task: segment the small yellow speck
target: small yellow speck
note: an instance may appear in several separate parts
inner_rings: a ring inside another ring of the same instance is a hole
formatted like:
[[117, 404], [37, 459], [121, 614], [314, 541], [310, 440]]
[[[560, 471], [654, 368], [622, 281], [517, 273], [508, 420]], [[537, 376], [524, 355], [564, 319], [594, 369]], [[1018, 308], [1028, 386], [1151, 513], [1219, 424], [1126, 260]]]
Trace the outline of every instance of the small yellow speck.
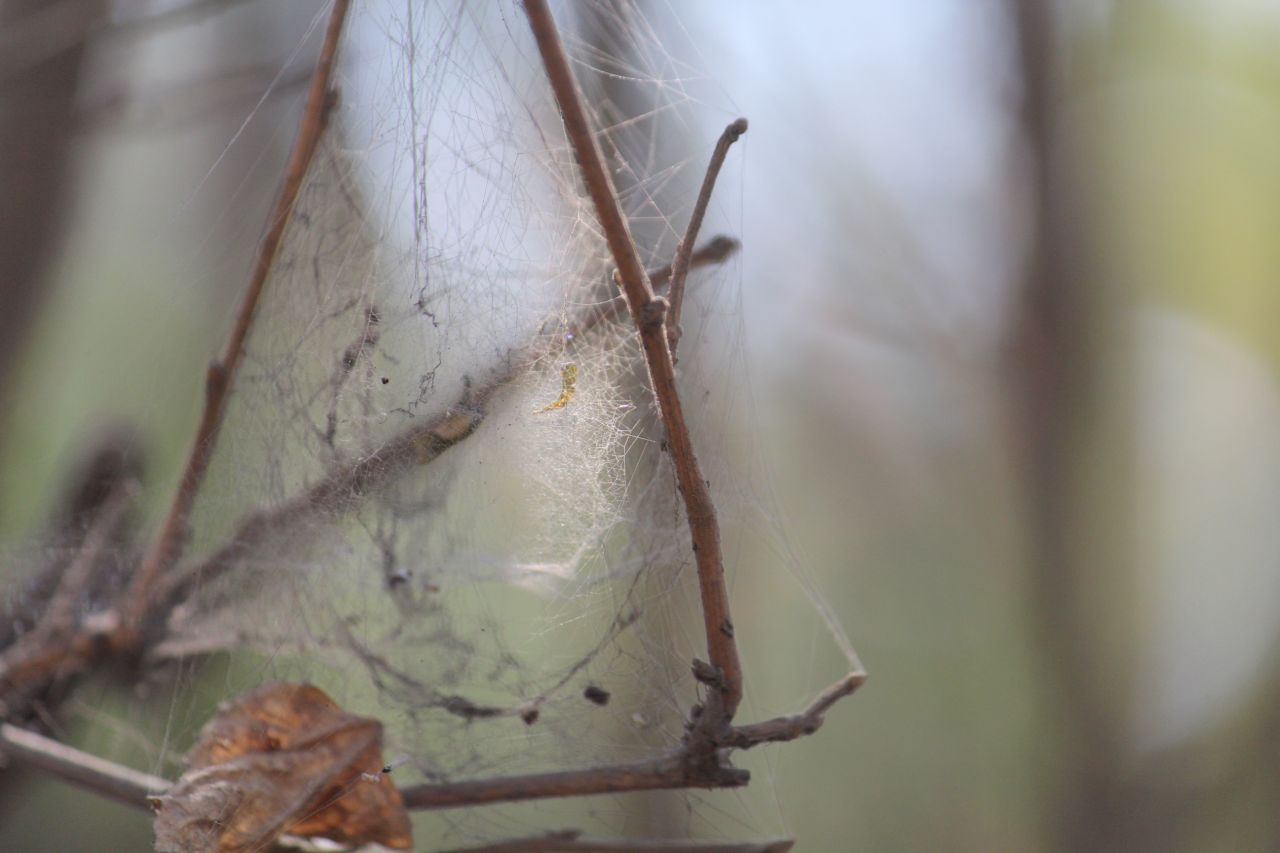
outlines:
[[576, 364], [568, 363], [562, 369], [562, 391], [557, 400], [543, 408], [538, 413], [547, 412], [565, 407], [572, 399], [575, 393], [578, 368]]

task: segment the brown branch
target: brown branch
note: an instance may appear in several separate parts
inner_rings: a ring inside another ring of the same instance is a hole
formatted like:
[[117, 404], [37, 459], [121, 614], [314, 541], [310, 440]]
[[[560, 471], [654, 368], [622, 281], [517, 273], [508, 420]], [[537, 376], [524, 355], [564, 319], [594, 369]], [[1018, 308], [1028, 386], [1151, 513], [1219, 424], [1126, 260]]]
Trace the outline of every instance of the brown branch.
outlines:
[[670, 348], [674, 356], [682, 333], [681, 316], [685, 285], [693, 247], [696, 242], [717, 178], [730, 147], [747, 131], [748, 123], [745, 118], [739, 118], [726, 127], [716, 145], [708, 166], [685, 233], [677, 247], [673, 263], [669, 296], [670, 310], [666, 321]]
[[165, 791], [171, 786], [168, 781], [123, 766], [73, 748], [52, 739], [4, 722], [0, 727], [0, 754], [26, 762], [78, 787], [84, 788], [121, 803], [150, 811], [150, 797]]
[[496, 803], [641, 791], [693, 788], [732, 788], [745, 786], [750, 779], [747, 771], [708, 762], [693, 762], [683, 748], [657, 757], [632, 763], [547, 773], [509, 776], [449, 783], [416, 785], [401, 790], [406, 808], [420, 810], [478, 806]]
[[851, 673], [823, 690], [808, 707], [801, 713], [732, 728], [729, 733], [721, 742], [723, 746], [741, 749], [747, 749], [763, 743], [789, 741], [815, 733], [823, 724], [825, 713], [837, 702], [855, 692], [866, 680], [866, 673]]
[[[705, 761], [686, 747], [643, 761], [584, 769], [405, 787], [401, 792], [406, 809], [432, 810], [551, 798], [695, 788], [716, 789], [742, 787], [750, 781], [748, 771], [724, 765], [716, 759]], [[5, 723], [0, 726], [0, 751], [31, 763], [71, 783], [137, 807], [146, 807], [150, 796], [169, 789], [168, 781], [141, 773], [68, 747], [61, 743]], [[866, 678], [853, 673], [824, 690], [802, 714], [734, 728], [717, 747], [746, 748], [768, 741], [789, 740], [815, 732], [822, 725], [822, 715], [836, 702], [855, 691]], [[790, 848], [770, 846], [789, 842], [771, 842], [762, 846], [611, 847], [479, 848], [483, 850], [526, 849], [610, 850], [687, 849], [692, 851], [783, 850]], [[640, 844], [653, 842], [590, 842], [602, 844]]]
[[71, 633], [49, 634], [44, 643], [21, 643], [0, 659], [0, 714], [14, 716], [29, 699], [52, 684], [67, 679], [110, 654], [133, 655], [140, 650], [144, 624], [161, 611], [164, 598], [156, 594], [162, 580], [180, 556], [186, 540], [190, 511], [208, 466], [247, 334], [302, 182], [324, 128], [331, 101], [330, 85], [336, 48], [350, 0], [335, 0], [319, 59], [314, 72], [306, 109], [285, 175], [278, 201], [268, 224], [252, 274], [221, 357], [210, 365], [207, 376], [204, 409], [181, 477], [160, 530], [128, 586], [111, 609], [84, 622]]
[[765, 842], [704, 842], [656, 839], [599, 839], [583, 838], [580, 830], [562, 830], [541, 835], [507, 840], [466, 848], [456, 848], [438, 853], [673, 853], [768, 853], [785, 853], [794, 847], [794, 841], [788, 839]]
[[313, 75], [303, 117], [285, 173], [282, 187], [260, 248], [251, 277], [236, 314], [235, 321], [220, 358], [209, 365], [206, 380], [204, 410], [181, 477], [162, 526], [140, 566], [118, 610], [119, 617], [118, 644], [127, 648], [137, 644], [139, 627], [156, 600], [155, 591], [162, 575], [179, 559], [187, 537], [190, 512], [212, 456], [225, 409], [254, 315], [290, 218], [291, 212], [327, 122], [332, 95], [331, 81], [337, 47], [350, 0], [335, 0], [319, 57]]
[[[613, 299], [599, 304], [583, 314], [571, 327], [570, 332], [575, 336], [600, 323], [613, 321], [622, 317], [628, 310], [626, 296], [620, 294]], [[719, 235], [697, 249], [690, 258], [690, 269], [722, 262], [740, 247], [740, 243], [731, 237]], [[659, 293], [672, 279], [674, 263], [648, 273], [651, 285]]]
[[618, 269], [615, 276], [620, 282], [639, 333], [655, 397], [661, 415], [678, 482], [685, 503], [698, 572], [708, 656], [722, 674], [721, 689], [715, 694], [703, 724], [713, 728], [729, 724], [742, 697], [743, 679], [726, 588], [718, 522], [714, 505], [697, 461], [676, 385], [673, 359], [665, 327], [666, 301], [655, 294], [643, 266], [589, 121], [555, 23], [545, 0], [525, 0], [524, 7], [564, 122], [566, 134]]

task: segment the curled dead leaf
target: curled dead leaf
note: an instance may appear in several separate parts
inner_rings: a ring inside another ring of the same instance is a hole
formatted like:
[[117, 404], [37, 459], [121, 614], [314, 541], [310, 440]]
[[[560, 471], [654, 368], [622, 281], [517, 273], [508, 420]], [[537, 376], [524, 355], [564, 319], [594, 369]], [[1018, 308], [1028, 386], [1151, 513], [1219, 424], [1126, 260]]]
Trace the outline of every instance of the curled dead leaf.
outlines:
[[309, 839], [322, 838], [352, 847], [373, 843], [396, 849], [412, 848], [410, 822], [399, 793], [383, 769], [380, 722], [348, 714], [321, 690], [309, 684], [271, 683], [224, 705], [203, 729], [198, 743], [187, 757], [188, 770], [167, 794], [156, 799], [156, 849], [162, 851], [216, 851], [220, 853], [272, 849], [283, 834]]

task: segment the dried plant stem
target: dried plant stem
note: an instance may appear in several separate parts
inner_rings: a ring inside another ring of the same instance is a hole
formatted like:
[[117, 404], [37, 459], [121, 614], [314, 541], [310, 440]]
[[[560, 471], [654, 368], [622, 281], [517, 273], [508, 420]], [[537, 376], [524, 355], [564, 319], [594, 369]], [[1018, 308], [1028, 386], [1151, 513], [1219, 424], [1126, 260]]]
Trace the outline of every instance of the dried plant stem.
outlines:
[[0, 754], [26, 762], [70, 783], [127, 805], [149, 810], [149, 798], [168, 789], [171, 784], [166, 780], [136, 771], [73, 748], [46, 737], [10, 724], [0, 724]]
[[729, 149], [747, 130], [749, 124], [745, 118], [739, 118], [726, 127], [716, 145], [708, 166], [685, 233], [677, 247], [672, 266], [671, 284], [668, 297], [670, 308], [666, 321], [670, 348], [674, 356], [682, 333], [681, 320], [686, 278], [689, 270], [692, 251], [702, 224], [718, 176]]
[[119, 637], [125, 647], [136, 644], [140, 624], [155, 601], [158, 581], [180, 557], [187, 538], [190, 513], [211, 458], [249, 331], [304, 179], [326, 125], [332, 97], [331, 82], [337, 48], [350, 0], [334, 0], [320, 55], [311, 79], [304, 115], [287, 166], [282, 186], [260, 247], [249, 282], [236, 313], [234, 323], [219, 359], [210, 364], [206, 377], [204, 409], [180, 479], [161, 528], [138, 569], [117, 613], [120, 619]]
[[866, 681], [866, 674], [858, 672], [849, 674], [822, 691], [808, 707], [800, 713], [752, 724], [733, 727], [725, 738], [721, 741], [722, 745], [742, 749], [747, 749], [763, 743], [788, 741], [812, 734], [820, 728], [824, 721], [824, 714], [836, 703], [856, 691]]
[[[429, 810], [469, 807], [530, 800], [658, 790], [737, 788], [749, 783], [749, 772], [692, 754], [686, 746], [643, 761], [574, 770], [410, 786], [401, 790], [406, 809]], [[9, 724], [0, 724], [0, 754], [19, 758], [77, 786], [139, 808], [149, 808], [149, 797], [169, 790], [171, 783], [77, 750], [52, 739]], [[822, 725], [822, 715], [836, 702], [852, 693], [865, 681], [862, 674], [851, 674], [825, 689], [802, 713], [765, 722], [730, 728], [717, 747], [746, 748], [768, 742], [785, 741], [813, 733]], [[692, 850], [785, 850], [767, 845], [760, 847], [743, 846], [686, 848]], [[643, 848], [553, 848], [528, 849], [651, 849]]]
[[794, 847], [794, 841], [788, 839], [763, 842], [700, 842], [654, 839], [595, 839], [583, 837], [579, 830], [564, 830], [536, 836], [500, 841], [473, 847], [451, 849], [440, 853], [785, 853]]
[[684, 749], [680, 749], [654, 758], [623, 764], [537, 774], [507, 776], [467, 781], [411, 786], [401, 790], [406, 808], [420, 810], [478, 806], [496, 803], [641, 791], [692, 788], [728, 788], [745, 786], [749, 781], [749, 773], [744, 770], [705, 763], [697, 764], [690, 762]]
[[50, 685], [67, 679], [109, 655], [133, 655], [140, 651], [145, 623], [162, 611], [165, 601], [158, 593], [161, 582], [181, 555], [187, 535], [190, 511], [208, 466], [256, 307], [285, 231], [297, 195], [327, 121], [332, 94], [330, 88], [337, 46], [350, 0], [335, 0], [318, 62], [314, 71], [305, 111], [277, 202], [262, 242], [254, 268], [220, 359], [211, 364], [207, 373], [204, 408], [183, 472], [160, 529], [127, 587], [109, 610], [82, 621], [73, 631], [47, 632], [40, 641], [15, 644], [0, 660], [0, 715], [13, 716]]
[[686, 510], [697, 564], [708, 656], [719, 672], [718, 688], [704, 718], [708, 726], [728, 725], [742, 699], [743, 679], [725, 581], [719, 529], [715, 508], [697, 461], [676, 385], [673, 359], [665, 326], [666, 300], [656, 296], [644, 268], [589, 121], [555, 23], [545, 0], [525, 0], [524, 7], [564, 122], [567, 136], [617, 267], [617, 275], [639, 333], [651, 381]]

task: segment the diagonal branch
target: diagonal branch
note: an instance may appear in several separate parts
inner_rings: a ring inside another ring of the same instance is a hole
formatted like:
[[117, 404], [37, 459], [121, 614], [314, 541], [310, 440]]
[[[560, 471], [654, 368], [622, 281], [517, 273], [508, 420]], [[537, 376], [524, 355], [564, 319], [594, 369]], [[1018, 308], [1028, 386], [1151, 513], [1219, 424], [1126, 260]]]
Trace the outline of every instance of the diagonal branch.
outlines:
[[723, 740], [721, 745], [741, 749], [747, 749], [763, 743], [790, 741], [816, 732], [824, 722], [824, 714], [836, 703], [856, 691], [866, 680], [866, 673], [850, 673], [822, 691], [808, 707], [800, 713], [751, 724], [733, 727]]
[[40, 645], [15, 647], [0, 660], [0, 715], [15, 716], [30, 699], [55, 682], [64, 681], [111, 654], [134, 655], [141, 649], [144, 625], [162, 611], [163, 597], [158, 595], [161, 582], [180, 557], [187, 536], [189, 516], [209, 463], [247, 335], [302, 183], [324, 129], [332, 101], [331, 82], [336, 51], [350, 0], [334, 0], [326, 34], [313, 75], [305, 111], [278, 198], [252, 273], [221, 356], [208, 367], [204, 408], [180, 479], [160, 529], [126, 589], [109, 610], [81, 623], [74, 631], [51, 635]]
[[718, 521], [707, 484], [700, 470], [677, 389], [673, 359], [665, 324], [667, 301], [656, 295], [639, 258], [638, 251], [587, 115], [555, 23], [545, 0], [525, 0], [524, 7], [564, 122], [566, 133], [618, 270], [614, 276], [620, 283], [640, 336], [651, 381], [685, 505], [698, 572], [708, 656], [721, 675], [720, 690], [712, 695], [712, 712], [704, 716], [704, 725], [715, 727], [729, 724], [742, 698], [743, 681], [725, 579]]
[[738, 118], [724, 130], [715, 147], [684, 235], [677, 246], [672, 267], [671, 285], [668, 297], [670, 308], [667, 323], [670, 348], [674, 356], [682, 333], [681, 318], [685, 286], [693, 247], [702, 224], [718, 176], [729, 149], [747, 130], [748, 124], [746, 118]]
[[233, 325], [220, 357], [209, 366], [206, 378], [204, 409], [184, 469], [160, 530], [146, 554], [118, 610], [120, 621], [119, 639], [125, 647], [136, 645], [141, 624], [155, 602], [158, 580], [179, 560], [187, 538], [190, 513], [212, 456], [248, 333], [308, 168], [326, 126], [333, 97], [331, 82], [337, 47], [350, 0], [335, 0], [319, 58], [311, 79], [304, 116], [288, 162], [281, 190], [260, 246], [248, 286], [243, 294]]
[[167, 780], [139, 772], [65, 745], [55, 740], [4, 722], [0, 727], [0, 755], [19, 759], [74, 785], [84, 788], [121, 803], [150, 811], [149, 799], [152, 795], [162, 793], [171, 786]]

